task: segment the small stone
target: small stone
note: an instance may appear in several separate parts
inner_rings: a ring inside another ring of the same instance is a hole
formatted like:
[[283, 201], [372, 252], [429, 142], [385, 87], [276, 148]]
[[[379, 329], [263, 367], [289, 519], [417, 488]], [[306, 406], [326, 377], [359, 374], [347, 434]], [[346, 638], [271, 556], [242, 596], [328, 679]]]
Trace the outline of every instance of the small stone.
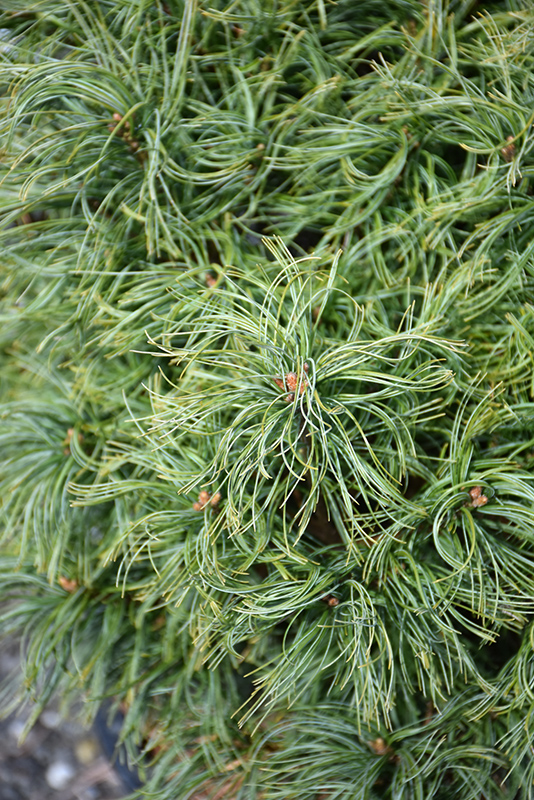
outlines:
[[96, 759], [99, 754], [99, 748], [98, 744], [94, 738], [86, 737], [88, 738], [83, 738], [76, 743], [75, 748], [75, 754], [77, 759], [81, 764], [86, 765], [91, 764]]
[[99, 790], [96, 786], [91, 786], [84, 789], [77, 793], [77, 797], [81, 800], [97, 800], [102, 796]]
[[42, 712], [39, 718], [40, 723], [47, 729], [57, 729], [60, 725], [62, 720], [61, 716], [58, 712], [53, 710], [47, 709]]
[[25, 726], [24, 720], [17, 718], [12, 721], [9, 725], [8, 731], [11, 736], [18, 741], [23, 733]]
[[65, 788], [75, 775], [75, 770], [73, 766], [67, 762], [63, 761], [56, 761], [51, 764], [46, 771], [45, 777], [46, 781], [50, 787], [57, 790], [61, 790]]

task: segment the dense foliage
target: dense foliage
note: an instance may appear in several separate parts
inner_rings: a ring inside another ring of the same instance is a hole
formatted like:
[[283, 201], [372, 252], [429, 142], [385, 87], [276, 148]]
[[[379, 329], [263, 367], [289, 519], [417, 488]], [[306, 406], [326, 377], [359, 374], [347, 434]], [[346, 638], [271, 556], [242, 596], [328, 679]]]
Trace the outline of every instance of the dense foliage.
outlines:
[[[0, 387], [2, 632], [22, 634], [26, 674], [17, 694], [34, 702], [34, 720], [53, 693], [84, 698], [88, 718], [108, 696], [126, 710], [123, 738], [145, 772], [145, 796], [156, 799], [316, 800], [533, 797], [534, 682], [534, 11], [529, 0], [482, 4], [458, 0], [234, 0], [0, 0], [2, 278]], [[5, 710], [13, 708], [11, 683], [1, 696]]]

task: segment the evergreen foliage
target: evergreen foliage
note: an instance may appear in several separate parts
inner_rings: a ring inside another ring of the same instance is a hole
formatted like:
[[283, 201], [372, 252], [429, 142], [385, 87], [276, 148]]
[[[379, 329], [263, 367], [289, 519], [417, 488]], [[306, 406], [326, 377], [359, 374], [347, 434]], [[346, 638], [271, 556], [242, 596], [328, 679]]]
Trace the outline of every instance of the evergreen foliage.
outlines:
[[66, 704], [82, 694], [89, 719], [106, 697], [127, 709], [122, 737], [146, 778], [142, 796], [159, 800], [235, 798], [239, 800], [395, 800], [532, 798], [533, 794], [534, 676], [534, 11], [529, 0], [480, 4], [467, 0], [234, 0], [1, 0], [0, 7], [2, 271], [1, 342], [1, 632], [22, 634], [25, 674], [14, 700], [14, 683], [3, 688], [3, 708], [31, 699], [35, 719], [53, 694], [61, 692]]

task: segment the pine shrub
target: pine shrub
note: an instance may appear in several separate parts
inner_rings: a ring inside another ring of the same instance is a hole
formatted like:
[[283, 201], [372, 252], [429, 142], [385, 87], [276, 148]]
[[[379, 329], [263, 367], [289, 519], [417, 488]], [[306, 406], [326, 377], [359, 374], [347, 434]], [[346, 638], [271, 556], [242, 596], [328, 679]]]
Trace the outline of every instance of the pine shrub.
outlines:
[[23, 700], [34, 704], [30, 725], [53, 695], [60, 693], [66, 706], [81, 696], [88, 721], [107, 698], [126, 711], [121, 737], [144, 775], [142, 795], [155, 800], [395, 800], [532, 798], [534, 774], [534, 196], [534, 10], [529, 0], [478, 4], [469, 0], [164, 0], [3, 0], [0, 39], [2, 114], [1, 501], [1, 632], [22, 636], [24, 679], [2, 689], [5, 712]]

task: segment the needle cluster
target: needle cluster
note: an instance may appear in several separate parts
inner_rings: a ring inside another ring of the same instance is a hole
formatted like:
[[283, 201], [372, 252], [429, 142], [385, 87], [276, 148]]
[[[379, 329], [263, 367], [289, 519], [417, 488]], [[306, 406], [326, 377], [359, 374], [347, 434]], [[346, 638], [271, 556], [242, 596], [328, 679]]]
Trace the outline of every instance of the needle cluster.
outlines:
[[377, 0], [236, 0], [5, 0], [0, 25], [0, 245], [2, 249], [0, 317], [0, 635], [22, 635], [25, 677], [0, 689], [0, 706], [8, 712], [21, 701], [34, 703], [33, 722], [54, 693], [68, 704], [83, 694], [88, 719], [108, 696], [126, 711], [122, 737], [145, 782], [142, 796], [156, 800], [449, 800], [527, 800], [533, 794], [534, 666], [534, 13], [529, 2]]

